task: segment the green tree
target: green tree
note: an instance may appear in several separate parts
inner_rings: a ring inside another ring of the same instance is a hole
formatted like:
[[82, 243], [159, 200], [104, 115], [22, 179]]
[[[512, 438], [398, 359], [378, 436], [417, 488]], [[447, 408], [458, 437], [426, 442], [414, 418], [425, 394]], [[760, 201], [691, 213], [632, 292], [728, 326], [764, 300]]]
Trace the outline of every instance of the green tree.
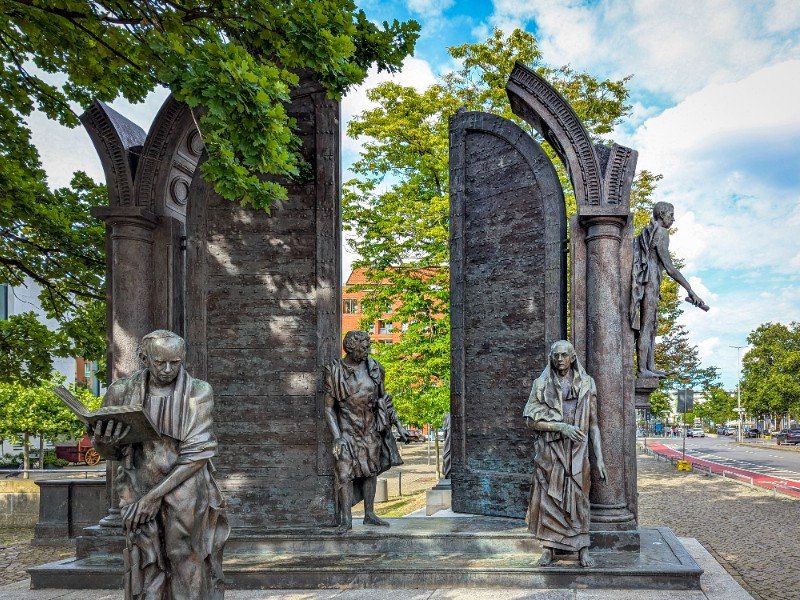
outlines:
[[[363, 152], [352, 168], [357, 177], [345, 184], [343, 196], [345, 228], [354, 234], [351, 246], [360, 256], [353, 267], [366, 266], [369, 279], [382, 284], [362, 286], [367, 293], [362, 302], [365, 324], [380, 318], [387, 306], [395, 306], [394, 319], [406, 328], [400, 343], [377, 348], [402, 417], [412, 422], [439, 421], [448, 407], [450, 371], [449, 346], [449, 218], [448, 119], [459, 107], [487, 111], [512, 119], [533, 135], [533, 129], [510, 112], [504, 87], [516, 59], [530, 66], [548, 79], [570, 102], [595, 140], [608, 133], [627, 111], [625, 81], [601, 81], [566, 67], [556, 68], [543, 64], [535, 37], [518, 29], [507, 36], [496, 29], [487, 41], [450, 48], [450, 54], [462, 67], [423, 91], [389, 82], [367, 91], [368, 98], [378, 106], [356, 116], [348, 126], [348, 136], [365, 139]], [[564, 167], [554, 161], [566, 190], [568, 213], [575, 214], [575, 203]], [[637, 179], [642, 202], [654, 176]]]
[[742, 363], [743, 371], [741, 385], [742, 404], [750, 415], [772, 415], [778, 417], [787, 413], [796, 421], [800, 416], [800, 323], [792, 322], [787, 325], [779, 323], [764, 323], [750, 333], [747, 339], [750, 348], [744, 356]]
[[47, 315], [59, 320], [70, 354], [97, 361], [104, 355], [104, 226], [89, 216], [88, 207], [105, 203], [105, 189], [77, 172], [69, 188], [50, 191], [25, 120], [35, 109], [65, 126], [77, 127], [79, 108], [85, 109], [93, 100], [112, 101], [121, 96], [132, 102], [140, 102], [153, 90], [162, 85], [191, 107], [200, 127], [208, 154], [202, 173], [224, 197], [267, 210], [274, 200], [286, 198], [286, 189], [275, 180], [302, 176], [303, 167], [293, 123], [283, 106], [301, 71], [312, 70], [335, 97], [364, 79], [370, 66], [394, 72], [412, 50], [420, 29], [416, 21], [375, 24], [350, 0], [219, 0], [63, 0], [0, 0], [4, 18], [0, 25], [0, 281], [19, 286], [28, 276], [43, 288], [40, 299]]
[[[286, 190], [268, 176], [297, 177], [301, 161], [285, 104], [301, 70], [312, 70], [334, 96], [363, 81], [371, 64], [380, 70], [395, 71], [413, 48], [420, 28], [415, 21], [375, 24], [350, 0], [218, 0], [213, 2], [206, 0], [0, 0], [4, 19], [0, 27], [2, 126], [24, 141], [26, 128], [22, 119], [36, 109], [67, 126], [79, 125], [72, 103], [85, 107], [95, 99], [111, 101], [120, 96], [137, 103], [158, 86], [164, 86], [194, 110], [209, 154], [202, 173], [223, 197], [266, 209], [274, 200], [286, 198]], [[23, 180], [24, 187], [35, 187], [35, 182]]]
[[[19, 383], [0, 383], [0, 438], [9, 439], [22, 444], [23, 448], [23, 465], [26, 470], [30, 468], [30, 437], [37, 436], [42, 440], [54, 440], [61, 436], [73, 438], [82, 437], [84, 430], [84, 426], [52, 391], [55, 386], [63, 382], [63, 377], [55, 377], [49, 380], [40, 381], [37, 385], [26, 385]], [[91, 410], [100, 407], [101, 399], [95, 396], [85, 388], [70, 386], [74, 394]]]
[[736, 398], [719, 385], [713, 385], [704, 392], [705, 396], [705, 400], [700, 403], [696, 403], [694, 411], [696, 415], [705, 421], [718, 424], [723, 424], [736, 418], [736, 413], [734, 409], [736, 406]]
[[12, 383], [24, 385], [37, 385], [43, 378], [47, 378], [52, 371], [52, 358], [60, 346], [60, 337], [41, 323], [33, 312], [26, 312], [0, 321], [0, 383]]
[[666, 414], [671, 410], [671, 404], [669, 395], [663, 389], [656, 389], [650, 396], [650, 411], [653, 416], [666, 419]]

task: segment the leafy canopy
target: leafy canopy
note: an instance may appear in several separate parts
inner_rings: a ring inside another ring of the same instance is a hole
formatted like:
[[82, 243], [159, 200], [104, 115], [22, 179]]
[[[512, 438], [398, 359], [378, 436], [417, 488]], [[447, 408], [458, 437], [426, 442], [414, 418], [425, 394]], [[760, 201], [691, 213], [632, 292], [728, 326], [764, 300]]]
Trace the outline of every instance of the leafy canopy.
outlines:
[[[448, 52], [462, 66], [423, 91], [388, 81], [368, 91], [368, 97], [376, 106], [357, 115], [348, 126], [348, 136], [364, 139], [363, 152], [352, 168], [356, 177], [344, 184], [344, 227], [353, 234], [350, 244], [360, 257], [353, 267], [366, 266], [369, 280], [382, 283], [362, 286], [365, 291], [363, 326], [382, 316], [388, 306], [396, 307], [392, 319], [406, 328], [400, 343], [379, 346], [377, 352], [387, 371], [387, 380], [400, 415], [410, 423], [440, 422], [449, 405], [450, 358], [449, 351], [449, 215], [448, 120], [460, 107], [494, 113], [513, 120], [533, 135], [531, 127], [511, 113], [504, 87], [516, 60], [529, 65], [549, 80], [570, 102], [595, 140], [610, 132], [628, 110], [625, 81], [604, 81], [566, 67], [556, 68], [543, 64], [536, 40], [532, 35], [519, 29], [507, 35], [496, 29], [485, 42], [451, 47]], [[566, 172], [550, 148], [546, 148], [556, 165], [567, 194], [568, 214], [576, 211]], [[642, 191], [651, 180], [640, 177], [638, 186]]]
[[79, 124], [71, 103], [85, 107], [95, 99], [111, 101], [120, 95], [133, 102], [142, 101], [156, 86], [164, 86], [193, 109], [204, 108], [196, 113], [209, 155], [202, 173], [224, 197], [266, 209], [274, 200], [286, 198], [286, 190], [263, 176], [297, 176], [300, 162], [285, 105], [300, 70], [313, 70], [333, 96], [364, 80], [371, 64], [381, 70], [396, 71], [413, 48], [420, 28], [415, 21], [374, 24], [349, 0], [66, 0], [56, 3], [45, 0], [0, 0], [6, 18], [0, 28], [0, 56], [2, 60], [0, 100], [15, 113], [9, 117], [18, 129], [24, 127], [20, 118], [37, 108], [66, 126]]
[[741, 385], [742, 404], [750, 415], [760, 415], [769, 414], [778, 416], [788, 413], [795, 420], [800, 420], [800, 323], [792, 322], [788, 324], [774, 323], [764, 323], [751, 332], [747, 339], [750, 348], [743, 358], [742, 363], [743, 371]]
[[[42, 288], [40, 299], [47, 316], [59, 320], [62, 339], [39, 349], [96, 360], [104, 355], [105, 286], [104, 225], [89, 216], [89, 207], [106, 204], [106, 190], [81, 173], [76, 173], [69, 188], [50, 190], [25, 119], [36, 109], [68, 128], [79, 125], [78, 114], [95, 99], [109, 102], [120, 96], [137, 103], [158, 86], [164, 86], [195, 111], [209, 155], [202, 173], [224, 197], [267, 210], [272, 202], [286, 197], [286, 190], [274, 181], [274, 176], [297, 177], [302, 167], [293, 126], [283, 107], [300, 71], [313, 70], [333, 96], [364, 80], [369, 66], [393, 72], [413, 49], [419, 27], [415, 21], [374, 24], [349, 0], [61, 0], [0, 0], [4, 18], [0, 24], [0, 282], [18, 286], [29, 278]], [[21, 339], [45, 340], [28, 319], [15, 324]], [[24, 368], [18, 378], [28, 377]]]

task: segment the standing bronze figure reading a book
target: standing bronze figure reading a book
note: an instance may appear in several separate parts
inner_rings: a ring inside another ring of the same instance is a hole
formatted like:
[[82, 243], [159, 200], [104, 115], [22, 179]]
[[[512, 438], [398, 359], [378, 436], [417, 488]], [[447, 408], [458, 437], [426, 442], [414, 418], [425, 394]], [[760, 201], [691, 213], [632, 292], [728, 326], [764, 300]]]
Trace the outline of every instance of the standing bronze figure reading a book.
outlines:
[[140, 353], [146, 368], [113, 383], [105, 396], [104, 407], [140, 406], [155, 430], [152, 438], [132, 444], [125, 438], [133, 432], [133, 425], [114, 420], [112, 415], [89, 426], [95, 447], [104, 458], [120, 461], [116, 484], [118, 488], [127, 542], [125, 554], [125, 600], [220, 600], [224, 595], [222, 564], [223, 549], [230, 530], [224, 511], [223, 499], [213, 477], [210, 459], [216, 455], [217, 444], [213, 431], [213, 394], [209, 384], [191, 377], [184, 369], [185, 341], [171, 331], [157, 330], [142, 338]]

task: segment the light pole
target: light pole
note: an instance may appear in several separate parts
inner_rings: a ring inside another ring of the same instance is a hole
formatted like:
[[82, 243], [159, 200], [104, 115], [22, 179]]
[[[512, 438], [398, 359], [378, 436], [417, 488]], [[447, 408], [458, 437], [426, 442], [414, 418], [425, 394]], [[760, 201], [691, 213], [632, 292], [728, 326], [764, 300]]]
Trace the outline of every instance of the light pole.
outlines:
[[737, 411], [739, 419], [739, 424], [737, 436], [737, 440], [740, 444], [742, 441], [742, 425], [743, 427], [742, 412], [740, 391], [741, 381], [741, 368], [740, 355], [741, 349], [747, 346], [733, 346], [728, 346], [737, 349]]

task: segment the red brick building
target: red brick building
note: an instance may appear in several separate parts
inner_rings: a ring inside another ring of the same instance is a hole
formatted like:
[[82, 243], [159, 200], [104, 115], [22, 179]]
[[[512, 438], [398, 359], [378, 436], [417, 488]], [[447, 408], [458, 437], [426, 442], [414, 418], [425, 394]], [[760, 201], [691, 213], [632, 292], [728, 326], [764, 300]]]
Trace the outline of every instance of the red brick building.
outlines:
[[[360, 324], [363, 314], [361, 302], [366, 293], [365, 291], [357, 291], [353, 289], [354, 286], [372, 283], [366, 277], [366, 268], [357, 268], [351, 272], [343, 287], [342, 294], [342, 333], [361, 328]], [[395, 306], [387, 312], [382, 315], [380, 319], [375, 320], [367, 330], [370, 334], [374, 343], [397, 343], [402, 335], [400, 323], [392, 321]]]

